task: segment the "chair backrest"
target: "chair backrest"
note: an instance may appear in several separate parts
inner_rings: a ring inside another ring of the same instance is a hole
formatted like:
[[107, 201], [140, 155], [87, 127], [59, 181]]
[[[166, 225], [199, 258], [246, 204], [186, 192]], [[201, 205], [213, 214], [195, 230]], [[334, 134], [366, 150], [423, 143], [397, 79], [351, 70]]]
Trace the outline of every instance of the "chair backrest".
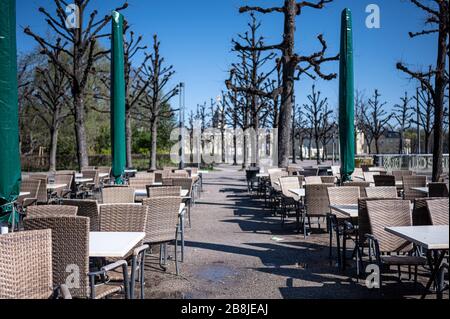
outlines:
[[328, 189], [334, 185], [328, 184], [309, 184], [311, 185], [305, 184], [305, 204], [308, 215], [313, 216], [325, 216], [330, 212], [328, 194]]
[[332, 175], [338, 178], [340, 177], [341, 167], [339, 166], [333, 166], [331, 167], [332, 173]]
[[21, 186], [21, 192], [27, 192], [31, 194], [25, 197], [29, 198], [37, 198], [38, 193], [41, 182], [40, 180], [28, 179], [26, 179], [22, 181]]
[[328, 193], [329, 205], [357, 205], [360, 197], [360, 188], [358, 187], [340, 186], [342, 187], [331, 187], [327, 189]]
[[398, 194], [397, 189], [394, 185], [394, 187], [369, 187], [365, 189], [366, 194], [368, 199], [369, 198], [392, 199], [398, 198]]
[[374, 176], [379, 175], [380, 175], [380, 172], [364, 172], [363, 174], [365, 181], [370, 183], [374, 183]]
[[298, 177], [284, 177], [279, 179], [281, 190], [284, 196], [289, 197], [294, 197], [294, 194], [289, 191], [291, 189], [300, 189], [301, 185]]
[[0, 299], [49, 299], [53, 293], [52, 268], [52, 237], [51, 230], [47, 229], [45, 230], [28, 232], [28, 231], [13, 233], [0, 236]]
[[430, 200], [441, 199], [443, 198], [418, 198], [414, 200], [414, 206], [412, 215], [413, 225], [416, 226], [428, 226], [432, 225], [432, 222], [430, 218], [427, 203]]
[[155, 184], [154, 183], [154, 176], [152, 173], [152, 177], [144, 178], [133, 178], [129, 180], [129, 186], [135, 189], [146, 189], [147, 186]]
[[306, 177], [319, 176], [319, 171], [321, 171], [317, 168], [304, 168], [303, 174], [305, 177], [306, 179]]
[[100, 205], [100, 232], [144, 232], [147, 221], [147, 207], [142, 205], [130, 204], [113, 204], [109, 205]]
[[334, 176], [322, 176], [320, 177], [323, 184], [335, 184], [336, 182], [336, 177]]
[[155, 177], [155, 174], [153, 173], [143, 172], [139, 172], [135, 174], [135, 176], [131, 179], [134, 180], [149, 180], [154, 181]]
[[48, 190], [47, 192], [48, 177], [46, 176], [44, 177], [43, 175], [40, 179], [38, 175], [33, 175], [35, 176], [31, 176], [31, 179], [39, 180], [41, 182], [40, 183], [37, 194], [37, 203], [42, 204], [47, 204], [48, 202]]
[[367, 197], [366, 190], [366, 188], [370, 187], [371, 183], [370, 182], [360, 181], [353, 181], [351, 182], [345, 182], [343, 185], [343, 186], [348, 187], [359, 187], [360, 189], [360, 197], [365, 198], [363, 197]]
[[276, 182], [279, 182], [279, 179], [283, 177], [288, 177], [288, 172], [279, 170], [269, 173], [270, 181], [270, 182], [273, 188], [276, 184]]
[[90, 170], [82, 170], [82, 172], [83, 178], [92, 179], [93, 181], [94, 187], [99, 187], [99, 171], [94, 169]]
[[193, 179], [189, 177], [187, 178], [173, 178], [172, 181], [172, 185], [175, 187], [179, 186], [182, 190], [186, 190], [188, 191], [188, 195], [186, 196], [191, 196], [193, 185]]
[[162, 183], [163, 181], [163, 174], [165, 174], [161, 171], [158, 171], [154, 173], [155, 178], [154, 181], [156, 183]]
[[445, 226], [449, 225], [449, 198], [445, 198], [447, 199], [440, 199], [428, 200], [427, 202], [427, 206], [430, 218], [432, 225], [441, 225]]
[[394, 176], [392, 175], [375, 175], [373, 176], [374, 182], [376, 187], [395, 187], [396, 185], [396, 180]]
[[162, 181], [162, 185], [165, 186], [173, 186], [173, 180], [174, 179], [170, 178], [163, 177]]
[[274, 173], [281, 172], [284, 170], [280, 168], [270, 168], [272, 169], [268, 169], [267, 172], [269, 175]]
[[415, 175], [413, 171], [405, 170], [399, 170], [395, 171], [392, 171], [392, 175], [395, 177], [396, 181], [403, 181], [403, 177], [406, 176], [411, 176]]
[[172, 178], [189, 178], [189, 175], [187, 171], [181, 171], [179, 172], [172, 173], [167, 177]]
[[58, 285], [65, 284], [71, 272], [77, 272], [78, 276], [76, 284], [77, 288], [69, 287], [72, 296], [76, 298], [87, 298], [89, 295], [89, 281], [88, 277], [89, 269], [89, 219], [84, 217], [48, 217], [46, 218], [31, 218], [24, 220], [24, 226], [25, 230], [32, 230], [51, 229], [52, 245], [53, 275], [53, 284]]
[[147, 194], [149, 198], [156, 197], [173, 197], [180, 196], [182, 190], [181, 186], [157, 187], [148, 186], [147, 189]]
[[305, 184], [308, 185], [318, 185], [323, 184], [322, 179], [320, 176], [305, 176]]
[[76, 217], [78, 212], [78, 208], [76, 207], [56, 205], [44, 205], [42, 206], [31, 206], [27, 208], [27, 218], [34, 218], [55, 217]]
[[429, 197], [449, 197], [449, 185], [446, 183], [431, 183], [428, 185], [429, 189]]
[[360, 177], [364, 178], [362, 177], [364, 177], [362, 168], [355, 168], [355, 169], [352, 175], [352, 179], [357, 176]]
[[95, 200], [62, 200], [61, 204], [65, 206], [73, 206], [78, 208], [77, 217], [86, 217], [90, 219], [90, 231], [94, 232], [98, 232], [100, 230], [99, 225], [99, 211], [98, 202]]
[[375, 238], [378, 238], [380, 250], [382, 253], [405, 252], [411, 251], [412, 247], [412, 244], [405, 240], [399, 237], [389, 233], [384, 229], [387, 227], [395, 227], [412, 226], [412, 218], [410, 210], [410, 202], [403, 200], [380, 200], [378, 201], [373, 201], [367, 202], [367, 208], [369, 219], [370, 227]]
[[289, 166], [287, 169], [289, 176], [297, 176], [301, 175], [303, 171], [304, 171], [302, 167], [296, 166]]
[[111, 172], [112, 168], [110, 167], [105, 166], [101, 167], [98, 167], [99, 174], [108, 174], [109, 177], [111, 174]]
[[111, 188], [106, 188], [102, 189], [102, 194], [103, 204], [131, 204], [135, 203], [135, 189], [131, 187], [125, 188], [127, 187], [113, 187]]
[[[95, 170], [96, 170], [96, 167], [94, 166], [84, 166], [83, 168], [82, 166], [82, 171]], [[84, 174], [83, 175], [84, 177]]]
[[74, 177], [74, 175], [67, 175], [61, 174], [59, 175], [55, 175], [55, 184], [67, 185], [68, 186], [64, 189], [60, 189], [56, 190], [57, 195], [60, 196], [65, 191], [69, 189], [72, 189], [72, 185]]
[[177, 228], [179, 220], [180, 207], [181, 201], [181, 197], [157, 197], [155, 198], [147, 198], [143, 200], [143, 206], [148, 207], [148, 214], [146, 230], [146, 237], [143, 243], [155, 244], [173, 241], [176, 237]]
[[426, 187], [427, 185], [427, 176], [404, 176], [403, 179], [404, 199], [407, 200], [413, 200], [417, 198], [421, 198], [426, 197], [423, 193], [416, 190], [414, 190], [411, 188]]

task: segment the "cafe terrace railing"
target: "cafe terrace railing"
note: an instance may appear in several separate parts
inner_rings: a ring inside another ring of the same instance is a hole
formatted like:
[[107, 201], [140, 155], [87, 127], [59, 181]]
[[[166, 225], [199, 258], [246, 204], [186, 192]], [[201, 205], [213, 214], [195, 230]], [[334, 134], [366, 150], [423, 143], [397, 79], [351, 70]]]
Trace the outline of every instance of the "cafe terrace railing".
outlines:
[[[413, 154], [409, 155], [389, 154], [384, 154], [382, 155], [374, 155], [375, 163], [377, 166], [384, 167], [387, 171], [402, 170], [409, 170], [417, 172], [428, 173], [432, 173], [433, 161], [433, 155], [427, 154]], [[443, 157], [443, 171], [448, 174], [449, 171], [449, 154], [445, 154]]]

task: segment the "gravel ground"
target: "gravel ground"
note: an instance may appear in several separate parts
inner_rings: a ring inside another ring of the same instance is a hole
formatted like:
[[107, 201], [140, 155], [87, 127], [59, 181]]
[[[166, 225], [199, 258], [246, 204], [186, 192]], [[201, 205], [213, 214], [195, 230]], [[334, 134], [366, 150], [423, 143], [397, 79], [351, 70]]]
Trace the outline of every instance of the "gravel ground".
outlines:
[[[185, 261], [180, 265], [181, 273], [179, 277], [175, 276], [174, 262], [170, 262], [166, 273], [159, 270], [153, 259], [148, 262], [146, 273], [146, 298], [151, 299], [161, 298], [172, 299], [280, 299], [284, 298], [315, 299], [342, 299], [381, 298], [379, 292], [367, 289], [363, 281], [357, 282], [354, 278], [355, 270], [352, 265], [344, 272], [330, 265], [328, 259], [328, 235], [318, 229], [305, 240], [302, 235], [294, 234], [294, 224], [287, 225], [283, 231], [279, 218], [272, 217], [270, 211], [264, 208], [264, 201], [251, 199], [246, 190], [244, 173], [239, 171], [237, 167], [221, 166], [219, 171], [204, 176], [204, 192], [192, 212], [192, 228], [186, 231], [186, 252]], [[398, 283], [395, 274], [385, 277], [384, 298], [418, 298], [427, 280], [426, 276], [419, 276], [420, 283], [416, 286], [408, 279], [405, 271], [403, 281]], [[284, 240], [280, 242], [275, 241], [274, 236]]]

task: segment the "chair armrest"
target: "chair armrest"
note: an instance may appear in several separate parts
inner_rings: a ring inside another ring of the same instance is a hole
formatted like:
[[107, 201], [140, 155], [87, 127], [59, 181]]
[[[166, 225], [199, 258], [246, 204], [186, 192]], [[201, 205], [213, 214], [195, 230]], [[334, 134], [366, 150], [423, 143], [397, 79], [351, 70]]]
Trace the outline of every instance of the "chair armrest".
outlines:
[[69, 300], [73, 299], [71, 294], [67, 286], [68, 285], [63, 284], [61, 285], [55, 289], [53, 294], [52, 299], [62, 299]]
[[149, 249], [151, 247], [148, 245], [142, 245], [142, 246], [135, 249], [134, 248], [133, 255], [134, 256], [138, 256], [143, 252]]
[[95, 300], [95, 277], [98, 276], [104, 276], [106, 277], [108, 272], [115, 270], [119, 268], [122, 268], [123, 276], [123, 280], [126, 298], [127, 299], [129, 299], [129, 290], [128, 285], [129, 281], [128, 276], [128, 263], [124, 260], [120, 260], [116, 262], [105, 266], [100, 269], [99, 271], [95, 272], [90, 272], [88, 275], [90, 279], [91, 291], [91, 298]]

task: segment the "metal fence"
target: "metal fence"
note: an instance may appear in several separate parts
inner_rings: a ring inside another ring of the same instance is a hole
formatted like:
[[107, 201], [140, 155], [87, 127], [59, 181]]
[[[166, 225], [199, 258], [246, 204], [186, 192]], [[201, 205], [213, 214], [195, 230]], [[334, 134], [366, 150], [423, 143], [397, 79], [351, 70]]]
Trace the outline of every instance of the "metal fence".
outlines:
[[[387, 171], [398, 170], [411, 170], [417, 172], [426, 172], [431, 173], [433, 166], [433, 155], [427, 154], [414, 154], [408, 155], [389, 154], [385, 155], [374, 155], [375, 162], [377, 166], [384, 167]], [[449, 172], [449, 154], [445, 154], [443, 157], [443, 171], [447, 173]]]

